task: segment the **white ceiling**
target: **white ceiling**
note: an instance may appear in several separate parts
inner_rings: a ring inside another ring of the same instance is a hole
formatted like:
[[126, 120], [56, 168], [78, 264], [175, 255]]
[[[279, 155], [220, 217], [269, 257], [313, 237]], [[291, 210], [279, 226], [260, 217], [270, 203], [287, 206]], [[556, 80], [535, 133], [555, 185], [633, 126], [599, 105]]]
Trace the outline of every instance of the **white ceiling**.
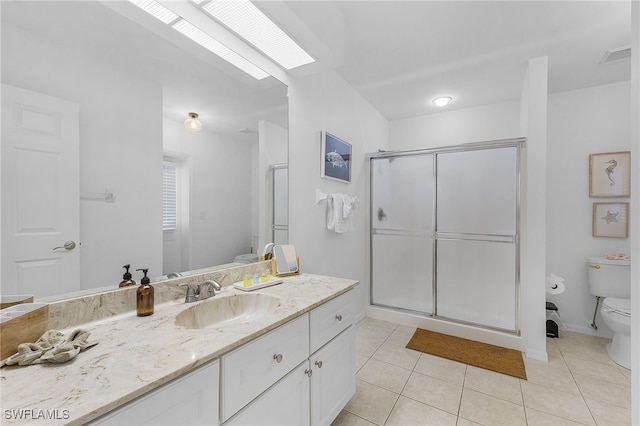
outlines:
[[[66, 51], [85, 58], [84, 62], [110, 70], [119, 75], [133, 75], [155, 82], [162, 87], [163, 116], [174, 121], [185, 121], [189, 112], [198, 112], [206, 130], [233, 136], [236, 140], [258, 142], [258, 121], [264, 119], [287, 128], [287, 87], [271, 77], [258, 81], [202, 48], [126, 1], [16, 1], [0, 0], [2, 28], [13, 26], [43, 40], [43, 44], [54, 44]], [[46, 58], [42, 58], [41, 67], [47, 67]], [[52, 72], [51, 83], [55, 85], [56, 75]]]
[[[398, 119], [442, 111], [431, 104], [431, 98], [446, 94], [453, 96], [455, 101], [446, 109], [454, 109], [519, 99], [528, 60], [540, 56], [549, 56], [548, 86], [550, 94], [630, 79], [630, 60], [604, 64], [599, 63], [606, 50], [630, 45], [630, 1], [395, 1], [289, 1], [285, 3], [315, 35], [341, 57], [333, 59], [336, 71], [389, 120]], [[300, 32], [299, 41], [304, 45], [306, 36]]]
[[[604, 64], [599, 63], [606, 50], [630, 45], [630, 1], [412, 1], [259, 1], [255, 2], [318, 60], [315, 64], [292, 70], [292, 75], [305, 75], [332, 68], [389, 120], [393, 120], [448, 110], [519, 99], [528, 59], [544, 55], [549, 56], [549, 92], [553, 93], [630, 79], [630, 60]], [[134, 72], [146, 74], [163, 85], [166, 117], [181, 121], [188, 111], [196, 111], [218, 131], [231, 133], [255, 142], [256, 118], [265, 117], [286, 127], [286, 95], [273, 78], [257, 82], [186, 39], [158, 37], [160, 23], [126, 2], [58, 2], [2, 1], [2, 20], [41, 34], [50, 42], [71, 43], [73, 49], [113, 67], [117, 58]], [[454, 103], [439, 110], [429, 102], [433, 97], [445, 94], [454, 96]], [[255, 132], [248, 135], [236, 132], [245, 127]], [[116, 4], [129, 9], [122, 12], [116, 13]]]

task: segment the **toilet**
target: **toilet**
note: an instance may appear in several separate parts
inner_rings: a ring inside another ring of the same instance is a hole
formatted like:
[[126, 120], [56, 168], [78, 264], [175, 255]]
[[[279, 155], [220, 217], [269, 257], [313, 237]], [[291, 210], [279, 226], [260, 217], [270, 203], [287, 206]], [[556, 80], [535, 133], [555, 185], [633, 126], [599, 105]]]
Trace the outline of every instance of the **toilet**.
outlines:
[[608, 354], [613, 361], [627, 369], [631, 369], [631, 342], [630, 279], [630, 260], [609, 260], [603, 257], [589, 257], [587, 261], [589, 286], [591, 294], [604, 298], [601, 309], [601, 315], [606, 325], [613, 331], [614, 335], [612, 342], [607, 345]]

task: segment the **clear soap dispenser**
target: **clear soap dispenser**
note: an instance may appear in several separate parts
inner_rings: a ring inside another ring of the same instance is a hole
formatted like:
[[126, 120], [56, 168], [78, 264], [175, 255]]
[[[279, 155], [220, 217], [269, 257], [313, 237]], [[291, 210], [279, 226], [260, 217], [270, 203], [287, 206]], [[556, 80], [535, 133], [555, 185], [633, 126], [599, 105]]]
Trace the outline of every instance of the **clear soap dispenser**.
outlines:
[[132, 278], [132, 276], [130, 272], [129, 273], [130, 264], [127, 264], [122, 267], [126, 269], [125, 275], [124, 273], [123, 278], [124, 279], [120, 282], [119, 287], [126, 287], [136, 285], [136, 283]]
[[147, 277], [148, 269], [137, 269], [137, 271], [143, 271], [144, 276], [141, 280], [141, 284], [137, 290], [137, 295], [136, 299], [137, 303], [137, 316], [148, 316], [154, 314], [154, 289], [150, 283], [150, 279]]

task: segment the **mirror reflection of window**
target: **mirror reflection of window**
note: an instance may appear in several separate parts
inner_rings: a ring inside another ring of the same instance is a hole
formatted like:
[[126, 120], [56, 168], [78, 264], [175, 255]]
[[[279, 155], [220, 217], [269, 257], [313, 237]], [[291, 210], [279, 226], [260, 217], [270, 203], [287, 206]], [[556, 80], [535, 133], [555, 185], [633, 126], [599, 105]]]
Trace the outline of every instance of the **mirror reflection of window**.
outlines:
[[183, 249], [188, 247], [189, 223], [188, 217], [189, 207], [189, 196], [188, 163], [186, 159], [165, 155], [163, 163], [162, 197], [163, 259], [162, 271], [165, 275], [172, 272], [180, 272], [188, 269], [189, 262], [188, 251]]
[[175, 231], [177, 227], [177, 165], [174, 163], [165, 161], [163, 165], [163, 231]]

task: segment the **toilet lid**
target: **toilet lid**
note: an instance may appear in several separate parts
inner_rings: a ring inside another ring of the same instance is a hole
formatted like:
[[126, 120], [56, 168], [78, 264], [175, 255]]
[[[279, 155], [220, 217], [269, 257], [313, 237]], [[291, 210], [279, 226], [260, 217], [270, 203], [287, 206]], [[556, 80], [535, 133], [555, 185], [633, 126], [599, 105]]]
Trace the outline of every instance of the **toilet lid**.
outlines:
[[630, 316], [631, 312], [630, 299], [610, 298], [605, 298], [603, 302], [603, 309], [607, 311], [614, 312], [624, 316]]

